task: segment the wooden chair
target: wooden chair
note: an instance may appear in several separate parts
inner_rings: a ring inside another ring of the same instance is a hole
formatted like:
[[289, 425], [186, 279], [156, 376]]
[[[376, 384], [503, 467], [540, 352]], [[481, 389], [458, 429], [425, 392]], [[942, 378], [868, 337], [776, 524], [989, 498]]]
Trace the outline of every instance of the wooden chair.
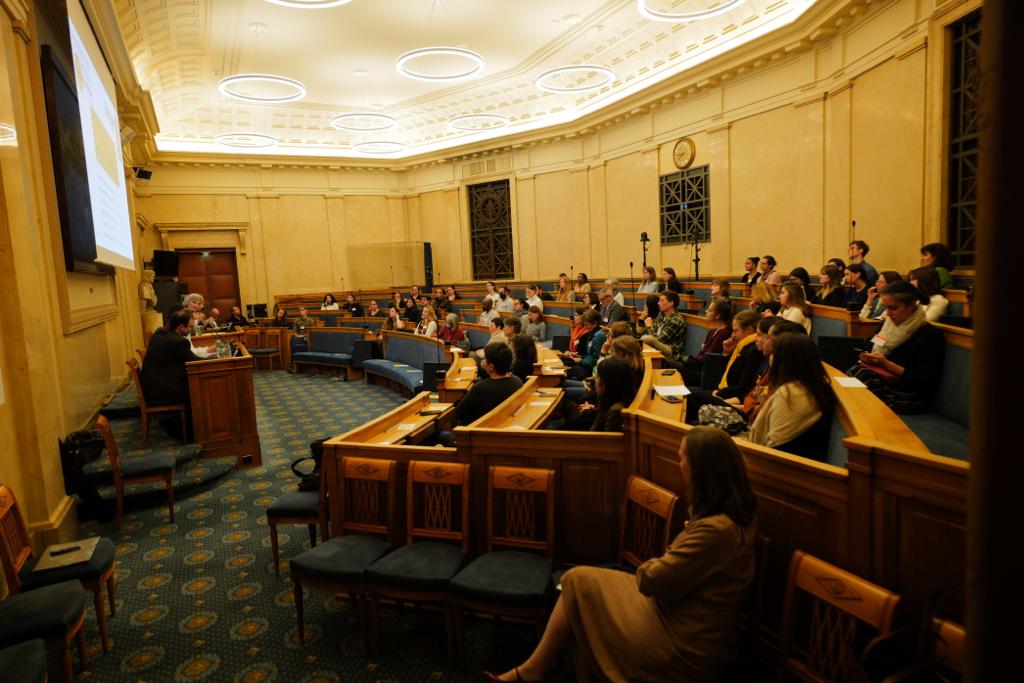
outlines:
[[[279, 543], [277, 526], [281, 524], [307, 524], [311, 547], [317, 546], [317, 528], [319, 524], [321, 540], [328, 540], [328, 527], [325, 478], [321, 476], [319, 490], [315, 491], [289, 491], [278, 497], [267, 509], [266, 514], [270, 535], [275, 574], [280, 577], [279, 560]], [[313, 462], [315, 458], [308, 456], [300, 459], [296, 463], [307, 460]]]
[[279, 366], [282, 362], [280, 346], [281, 336], [281, 328], [258, 328], [254, 330], [258, 335], [255, 341], [255, 346], [250, 346], [250, 329], [246, 328], [246, 343], [250, 354], [258, 365], [261, 359], [266, 359], [268, 369], [273, 370], [274, 360], [277, 359]]
[[174, 490], [173, 481], [176, 463], [174, 456], [167, 454], [157, 454], [146, 456], [134, 457], [122, 463], [118, 448], [106, 417], [100, 416], [96, 423], [103, 436], [110, 463], [116, 494], [116, 523], [119, 528], [123, 520], [124, 498], [124, 486], [131, 484], [164, 481], [166, 486], [166, 494], [170, 521], [174, 522]]
[[463, 612], [531, 624], [542, 630], [547, 621], [549, 588], [554, 544], [554, 470], [491, 466], [489, 470], [487, 507], [487, 553], [474, 560], [454, 577], [449, 584], [450, 600], [457, 646], [460, 658], [464, 656], [463, 635]]
[[783, 610], [780, 646], [780, 667], [784, 674], [806, 681], [826, 682], [846, 679], [847, 664], [852, 656], [855, 642], [868, 641], [861, 629], [867, 627], [873, 631], [870, 636], [889, 634], [894, 613], [900, 599], [898, 595], [801, 551], [796, 551], [791, 560]]
[[408, 464], [406, 512], [407, 544], [384, 556], [365, 570], [366, 589], [370, 597], [372, 644], [379, 651], [379, 611], [381, 598], [438, 608], [443, 612], [446, 630], [448, 655], [451, 661], [453, 644], [451, 614], [446, 607], [448, 584], [462, 567], [469, 544], [469, 464], [410, 460]]
[[649, 559], [663, 555], [672, 539], [673, 521], [680, 496], [639, 476], [631, 475], [627, 481], [622, 510], [622, 525], [620, 531], [620, 565], [635, 568]]
[[17, 672], [16, 680], [35, 683], [48, 683], [48, 672], [45, 642], [41, 637], [5, 647], [0, 648], [0, 671], [8, 671]]
[[116, 613], [113, 570], [116, 551], [115, 545], [107, 538], [100, 539], [90, 560], [86, 562], [48, 570], [34, 571], [36, 563], [26, 524], [21, 514], [13, 491], [5, 485], [0, 485], [0, 555], [8, 587], [12, 594], [31, 590], [69, 580], [76, 580], [93, 593], [95, 609], [103, 650], [108, 651], [107, 617], [103, 599], [103, 586], [106, 584], [111, 616]]
[[144, 361], [146, 353], [146, 348], [136, 348], [135, 351], [139, 358], [139, 362], [140, 366]]
[[965, 650], [965, 631], [964, 627], [954, 622], [936, 618], [932, 620], [932, 628], [942, 640], [945, 645], [945, 655], [941, 662], [941, 667], [955, 674], [959, 677], [963, 677]]
[[347, 457], [342, 460], [340, 503], [341, 519], [336, 536], [294, 558], [290, 564], [300, 642], [304, 643], [303, 586], [309, 585], [334, 593], [347, 593], [357, 604], [360, 628], [365, 644], [368, 637], [367, 616], [364, 582], [364, 570], [391, 550], [391, 531], [397, 521], [397, 462], [389, 460]]
[[131, 372], [138, 398], [140, 411], [142, 431], [142, 447], [146, 447], [148, 439], [149, 417], [152, 414], [174, 412], [178, 412], [180, 416], [183, 439], [187, 438], [186, 414], [187, 410], [185, 404], [155, 405], [151, 406], [147, 404], [142, 387], [139, 363], [133, 358], [125, 362]]

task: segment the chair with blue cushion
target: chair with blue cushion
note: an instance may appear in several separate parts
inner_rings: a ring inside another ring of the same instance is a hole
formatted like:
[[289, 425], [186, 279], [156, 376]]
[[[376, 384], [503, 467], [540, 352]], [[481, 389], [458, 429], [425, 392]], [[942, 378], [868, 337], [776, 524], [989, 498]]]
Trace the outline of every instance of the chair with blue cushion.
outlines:
[[290, 562], [300, 643], [304, 643], [303, 586], [312, 586], [334, 593], [346, 593], [357, 602], [360, 628], [365, 643], [367, 633], [364, 570], [391, 550], [390, 539], [397, 520], [397, 462], [389, 460], [347, 457], [342, 460], [339, 501], [340, 519], [336, 531], [338, 535], [299, 555]]
[[[317, 525], [321, 526], [321, 540], [326, 540], [328, 532], [325, 480], [321, 475], [319, 490], [301, 490], [289, 491], [281, 495], [267, 508], [266, 515], [270, 536], [275, 575], [280, 577], [279, 540], [277, 526], [281, 524], [307, 524], [311, 548], [317, 545]], [[292, 471], [299, 473], [296, 467], [299, 463], [307, 461], [316, 463], [312, 455], [292, 462]]]
[[140, 364], [131, 357], [126, 363], [130, 370], [138, 398], [142, 435], [142, 447], [145, 447], [148, 440], [149, 422], [149, 416], [153, 414], [175, 412], [180, 416], [182, 432], [182, 439], [186, 441], [188, 432], [186, 420], [187, 410], [185, 404], [148, 405], [144, 395], [141, 381]]
[[122, 462], [117, 445], [106, 417], [101, 415], [97, 420], [96, 425], [103, 435], [107, 453], [111, 463], [111, 469], [116, 495], [116, 523], [119, 529], [122, 523], [124, 507], [124, 489], [125, 485], [164, 481], [170, 522], [174, 522], [174, 489], [173, 480], [176, 462], [173, 455], [162, 453], [130, 458]]
[[406, 496], [406, 514], [407, 544], [384, 556], [365, 570], [366, 589], [370, 597], [372, 640], [374, 647], [379, 651], [380, 600], [384, 599], [436, 608], [444, 613], [449, 660], [452, 655], [451, 613], [446, 604], [449, 583], [462, 567], [469, 544], [469, 465], [461, 463], [418, 461], [409, 461]]
[[554, 543], [554, 470], [491, 466], [489, 470], [487, 509], [487, 553], [475, 559], [452, 579], [449, 585], [450, 604], [454, 619], [454, 631], [460, 658], [463, 652], [463, 613], [491, 616], [505, 620], [527, 623], [542, 629], [547, 620], [549, 591]]
[[274, 359], [281, 363], [281, 357], [280, 342], [282, 330], [278, 328], [246, 328], [245, 335], [248, 350], [258, 367], [260, 359], [266, 359], [268, 370], [274, 370]]
[[0, 485], [0, 556], [8, 588], [12, 594], [32, 590], [66, 581], [76, 580], [93, 593], [95, 609], [103, 650], [109, 651], [106, 614], [103, 598], [103, 586], [106, 585], [111, 614], [116, 614], [113, 571], [116, 548], [109, 538], [100, 538], [90, 559], [86, 562], [38, 571], [34, 569], [38, 561], [34, 556], [27, 527], [21, 514], [13, 491], [5, 485]]
[[87, 658], [84, 629], [85, 609], [88, 599], [88, 593], [77, 580], [69, 580], [21, 593], [17, 593], [0, 602], [0, 649], [37, 639], [44, 640], [60, 661], [63, 681], [70, 683], [74, 679], [70, 647], [73, 639], [77, 645], [82, 670], [86, 670]]
[[34, 639], [0, 649], [0, 682], [15, 681], [19, 683], [46, 683], [48, 676], [45, 645], [44, 641], [40, 639]]

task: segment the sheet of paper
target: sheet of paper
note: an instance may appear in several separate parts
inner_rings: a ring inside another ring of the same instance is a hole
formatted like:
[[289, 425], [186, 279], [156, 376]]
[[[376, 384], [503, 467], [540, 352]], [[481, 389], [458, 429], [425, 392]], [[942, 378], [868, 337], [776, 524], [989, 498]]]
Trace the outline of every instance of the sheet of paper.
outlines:
[[656, 349], [650, 348], [643, 348], [641, 353], [650, 354], [658, 353], [660, 352]]
[[521, 430], [525, 430], [528, 428], [526, 427], [521, 425], [513, 424], [508, 427], [508, 429]]
[[847, 377], [835, 377], [836, 382], [842, 387], [847, 388], [866, 388], [866, 385], [858, 379], [853, 377]]
[[549, 358], [544, 360], [543, 359], [543, 364], [557, 364], [561, 363], [561, 360], [557, 358]]
[[550, 405], [551, 401], [531, 401], [528, 405], [536, 407], [546, 407]]
[[464, 367], [460, 368], [460, 372], [476, 372], [477, 368], [473, 366], [466, 366], [468, 367]]
[[678, 396], [680, 397], [689, 395], [690, 393], [689, 389], [684, 385], [680, 384], [681, 385], [671, 385], [667, 386], [657, 385], [653, 387], [657, 394], [663, 396]]
[[401, 431], [410, 431], [416, 428], [418, 426], [414, 423], [401, 423], [396, 426], [396, 430]]
[[559, 369], [553, 368], [545, 368], [544, 374], [551, 375], [564, 375], [566, 370], [558, 368]]

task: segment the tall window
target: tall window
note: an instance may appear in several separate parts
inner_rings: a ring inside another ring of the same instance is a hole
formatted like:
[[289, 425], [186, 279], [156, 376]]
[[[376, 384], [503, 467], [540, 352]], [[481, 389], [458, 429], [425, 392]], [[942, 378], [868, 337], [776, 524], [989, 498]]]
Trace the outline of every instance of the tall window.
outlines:
[[980, 136], [979, 125], [981, 10], [968, 15], [951, 26], [952, 42], [950, 71], [951, 75], [948, 176], [948, 200], [947, 239], [957, 268], [973, 268], [975, 264], [975, 243], [977, 223], [977, 200], [979, 141]]
[[660, 177], [660, 209], [661, 225], [660, 229], [661, 245], [672, 244], [706, 242], [710, 240], [710, 190], [709, 165], [704, 165]]
[[510, 192], [508, 179], [472, 185], [468, 186], [472, 253], [474, 279], [514, 279]]

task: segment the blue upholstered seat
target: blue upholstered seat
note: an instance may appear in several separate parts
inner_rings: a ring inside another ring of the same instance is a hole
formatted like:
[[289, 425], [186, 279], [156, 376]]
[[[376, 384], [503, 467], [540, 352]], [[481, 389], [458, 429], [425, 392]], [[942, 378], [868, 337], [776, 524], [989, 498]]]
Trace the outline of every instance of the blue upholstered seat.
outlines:
[[[483, 348], [490, 341], [490, 334], [484, 331], [472, 329], [467, 329], [467, 335], [469, 339], [471, 348], [476, 349]], [[547, 336], [553, 336], [550, 331]]]
[[14, 682], [23, 683], [38, 683], [47, 679], [47, 665], [45, 645], [42, 639], [33, 639], [21, 643], [0, 649], [0, 683]]
[[311, 351], [304, 351], [293, 354], [292, 359], [296, 362], [304, 362], [343, 366], [351, 364], [351, 355], [347, 354]]
[[310, 517], [315, 518], [319, 515], [320, 495], [318, 491], [291, 491], [283, 494], [276, 498], [272, 504], [268, 507], [266, 513], [268, 518]]
[[455, 576], [450, 583], [450, 589], [455, 593], [469, 598], [504, 603], [536, 603], [544, 600], [552, 570], [552, 561], [534, 554], [515, 551], [498, 551], [483, 555], [472, 562]]
[[351, 581], [363, 577], [364, 570], [389, 552], [392, 546], [378, 537], [354, 534], [350, 534], [330, 539], [300, 554], [290, 562], [293, 574], [328, 580]]
[[153, 455], [131, 458], [125, 458], [121, 463], [122, 476], [129, 478], [136, 478], [166, 474], [174, 470], [176, 463], [175, 456], [168, 454], [153, 454]]
[[414, 394], [422, 390], [423, 378], [423, 371], [401, 363], [385, 359], [370, 359], [363, 361], [362, 366], [365, 371], [385, 377], [403, 386]]
[[82, 616], [90, 595], [77, 580], [58, 583], [14, 595], [0, 603], [0, 647], [36, 638], [64, 638]]
[[380, 584], [431, 589], [443, 589], [458, 572], [462, 565], [465, 554], [458, 546], [432, 541], [423, 541], [405, 545], [379, 559], [366, 569], [365, 574], [366, 579]]
[[684, 344], [685, 353], [689, 356], [697, 356], [700, 352], [701, 347], [704, 342], [709, 330], [706, 328], [691, 324], [688, 324]]
[[937, 413], [928, 413], [916, 415], [900, 415], [901, 419], [925, 444], [929, 451], [936, 454], [965, 460], [969, 460], [969, 433], [967, 428]]
[[40, 571], [32, 571], [39, 560], [34, 557], [27, 561], [18, 574], [22, 585], [22, 591], [33, 590], [46, 586], [66, 581], [98, 580], [102, 574], [112, 566], [115, 558], [116, 548], [113, 542], [107, 538], [101, 538], [97, 544], [92, 556], [87, 562]]

